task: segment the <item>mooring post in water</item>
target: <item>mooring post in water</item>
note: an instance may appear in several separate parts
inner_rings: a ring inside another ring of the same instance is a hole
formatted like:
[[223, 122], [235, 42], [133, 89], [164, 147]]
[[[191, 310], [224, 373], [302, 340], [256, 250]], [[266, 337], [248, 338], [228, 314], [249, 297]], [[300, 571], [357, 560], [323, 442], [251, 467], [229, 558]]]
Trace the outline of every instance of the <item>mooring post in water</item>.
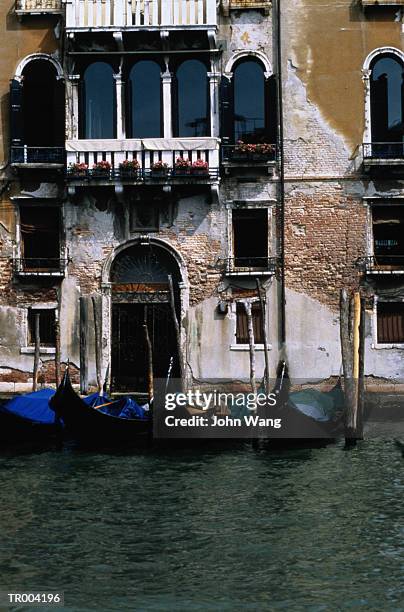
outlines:
[[102, 390], [102, 386], [103, 382], [101, 376], [101, 362], [102, 354], [101, 331], [101, 295], [93, 295], [91, 299], [92, 299], [93, 312], [94, 320], [95, 342], [95, 351], [96, 373], [98, 391], [101, 395]]
[[175, 330], [180, 373], [181, 385], [181, 390], [185, 389], [185, 377], [183, 355], [181, 345], [181, 338], [180, 327], [177, 316], [176, 312], [174, 291], [172, 277], [171, 275], [168, 275], [169, 297], [172, 315], [173, 322]]
[[33, 391], [37, 391], [38, 381], [38, 375], [40, 359], [40, 314], [35, 312], [34, 317], [34, 340], [35, 344], [34, 355], [33, 380]]
[[83, 296], [79, 298], [80, 308], [80, 392], [84, 395], [88, 394], [88, 322], [89, 302], [89, 298]]
[[360, 301], [360, 318], [359, 341], [359, 361], [358, 384], [357, 424], [358, 436], [361, 440], [363, 437], [363, 419], [364, 411], [365, 389], [365, 351], [366, 329], [366, 317], [365, 298], [362, 297]]
[[252, 317], [251, 304], [248, 300], [243, 300], [242, 302], [244, 307], [247, 319], [247, 325], [249, 345], [250, 369], [250, 383], [253, 395], [256, 393], [255, 368], [255, 352], [254, 337]]
[[267, 331], [266, 311], [265, 304], [264, 300], [262, 296], [262, 287], [260, 282], [258, 278], [256, 278], [256, 282], [258, 295], [260, 303], [262, 316], [261, 315], [262, 325], [262, 331], [264, 347], [265, 371], [265, 390], [268, 397], [270, 392], [269, 373], [269, 356], [268, 352]]
[[349, 300], [346, 290], [341, 290], [340, 311], [340, 327], [342, 359], [344, 376], [345, 408], [345, 438], [347, 443], [351, 444], [362, 437], [359, 425], [360, 421], [358, 413], [360, 402], [363, 402], [363, 396], [359, 392], [360, 362], [360, 355], [362, 352], [362, 361], [364, 358], [364, 341], [361, 341], [361, 336], [364, 336], [364, 331], [360, 332], [360, 327], [361, 319], [365, 317], [362, 313], [361, 302], [359, 291], [355, 293], [353, 298]]
[[147, 306], [145, 306], [144, 324], [143, 325], [145, 341], [147, 357], [147, 366], [148, 370], [147, 374], [149, 403], [151, 403], [153, 399], [154, 395], [154, 389], [153, 366], [153, 354], [152, 345], [148, 329], [147, 318]]
[[60, 326], [60, 321], [59, 308], [57, 308], [55, 312], [55, 377], [56, 387], [58, 387], [60, 383], [61, 377], [61, 349]]

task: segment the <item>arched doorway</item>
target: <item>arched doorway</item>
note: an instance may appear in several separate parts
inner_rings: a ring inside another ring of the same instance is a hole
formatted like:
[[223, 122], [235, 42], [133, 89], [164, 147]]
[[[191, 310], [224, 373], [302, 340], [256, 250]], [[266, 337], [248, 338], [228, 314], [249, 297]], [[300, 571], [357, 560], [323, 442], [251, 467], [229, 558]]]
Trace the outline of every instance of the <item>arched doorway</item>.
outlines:
[[144, 327], [146, 323], [152, 346], [154, 377], [163, 379], [167, 377], [170, 361], [173, 362], [171, 377], [179, 377], [178, 349], [169, 291], [168, 276], [172, 276], [174, 291], [175, 307], [178, 321], [180, 310], [180, 297], [178, 287], [181, 278], [178, 264], [172, 255], [165, 248], [150, 244], [135, 244], [120, 252], [113, 262], [110, 273], [112, 310], [111, 361], [111, 386], [113, 391], [128, 392], [147, 392], [148, 363]]

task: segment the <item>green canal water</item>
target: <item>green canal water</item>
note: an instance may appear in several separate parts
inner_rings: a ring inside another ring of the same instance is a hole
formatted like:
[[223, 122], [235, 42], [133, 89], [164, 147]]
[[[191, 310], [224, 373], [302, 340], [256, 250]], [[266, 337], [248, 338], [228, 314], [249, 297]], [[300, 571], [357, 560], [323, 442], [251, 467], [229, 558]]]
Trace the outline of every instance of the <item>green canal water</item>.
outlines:
[[322, 611], [355, 610], [404, 611], [404, 461], [392, 442], [373, 438], [346, 452], [341, 443], [321, 449], [270, 452], [253, 450], [248, 444], [223, 451], [144, 452], [136, 454], [86, 453], [71, 449], [21, 454], [10, 452], [0, 454], [1, 507], [0, 512], [0, 591], [63, 589], [65, 596], [64, 610], [141, 611], [222, 611], [255, 610]]

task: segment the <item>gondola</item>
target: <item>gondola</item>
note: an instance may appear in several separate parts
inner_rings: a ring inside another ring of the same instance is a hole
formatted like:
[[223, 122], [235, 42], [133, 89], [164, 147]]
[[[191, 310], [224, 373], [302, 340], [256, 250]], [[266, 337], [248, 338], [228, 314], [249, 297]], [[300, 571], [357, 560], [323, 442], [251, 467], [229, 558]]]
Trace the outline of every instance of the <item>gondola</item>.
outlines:
[[282, 423], [281, 428], [272, 430], [266, 440], [275, 446], [316, 446], [334, 442], [339, 437], [343, 434], [344, 428], [343, 422], [344, 396], [340, 379], [330, 391], [326, 392], [310, 389], [290, 393], [290, 383], [287, 364], [283, 361], [278, 364], [277, 375], [277, 382], [272, 392], [277, 396], [276, 406], [265, 407], [260, 411], [260, 415], [266, 418], [281, 419]]
[[135, 405], [134, 401], [125, 399], [113, 401], [107, 401], [97, 405], [81, 398], [74, 390], [71, 383], [68, 368], [66, 368], [62, 381], [55, 394], [51, 399], [49, 404], [57, 416], [63, 420], [67, 434], [79, 442], [94, 446], [136, 445], [142, 441], [147, 441], [151, 435], [152, 429], [152, 418], [139, 410], [140, 417], [128, 418], [128, 405]]
[[17, 396], [0, 406], [0, 443], [2, 446], [11, 445], [22, 443], [35, 443], [48, 441], [53, 439], [61, 433], [62, 425], [56, 415], [49, 407], [48, 403], [50, 398], [54, 395], [55, 391], [47, 388], [34, 392]]

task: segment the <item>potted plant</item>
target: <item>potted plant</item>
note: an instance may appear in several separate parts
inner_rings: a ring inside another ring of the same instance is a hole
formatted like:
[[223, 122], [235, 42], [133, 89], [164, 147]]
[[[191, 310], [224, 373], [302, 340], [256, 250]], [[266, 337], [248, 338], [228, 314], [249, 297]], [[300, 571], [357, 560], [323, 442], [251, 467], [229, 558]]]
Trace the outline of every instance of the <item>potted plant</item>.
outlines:
[[241, 140], [239, 140], [236, 145], [234, 149], [233, 159], [248, 160], [252, 160], [259, 161], [266, 160], [274, 156], [275, 149], [274, 145], [266, 143], [260, 143], [256, 144], [250, 143], [245, 143]]
[[95, 177], [109, 177], [110, 175], [111, 169], [111, 165], [108, 161], [102, 160], [93, 165], [92, 170], [92, 176]]
[[190, 174], [191, 168], [191, 161], [187, 158], [181, 156], [176, 159], [176, 160], [174, 168], [175, 168], [175, 173], [180, 175], [183, 174]]
[[159, 177], [166, 176], [168, 173], [169, 169], [168, 164], [159, 160], [151, 165], [151, 172], [153, 176], [157, 176]]
[[208, 175], [209, 173], [209, 167], [207, 162], [201, 159], [199, 159], [192, 163], [191, 169], [191, 173], [194, 175]]
[[68, 174], [73, 177], [86, 177], [87, 175], [88, 169], [88, 165], [84, 163], [78, 163], [80, 162], [73, 163], [73, 162], [69, 164], [68, 169]]
[[126, 177], [133, 177], [137, 176], [140, 168], [140, 164], [139, 164], [138, 160], [134, 159], [130, 160], [127, 159], [125, 160], [119, 164], [119, 168], [121, 176]]

